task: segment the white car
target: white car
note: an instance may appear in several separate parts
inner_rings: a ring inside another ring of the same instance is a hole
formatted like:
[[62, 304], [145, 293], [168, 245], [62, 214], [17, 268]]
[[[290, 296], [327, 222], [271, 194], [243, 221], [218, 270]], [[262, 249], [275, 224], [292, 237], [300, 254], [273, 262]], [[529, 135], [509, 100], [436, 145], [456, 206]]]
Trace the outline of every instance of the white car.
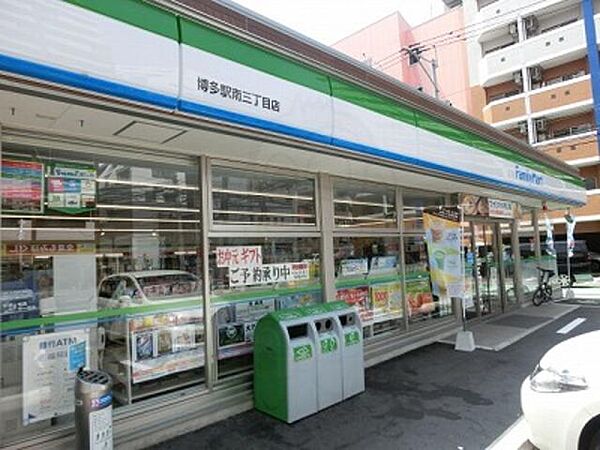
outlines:
[[[126, 272], [108, 276], [100, 282], [98, 294], [98, 309], [107, 309], [126, 308], [160, 304], [165, 305], [173, 302], [197, 299], [200, 303], [201, 295], [201, 283], [196, 276], [185, 271], [171, 270], [155, 270], [149, 271]], [[123, 339], [126, 331], [124, 319], [116, 319], [104, 326], [108, 339], [113, 340]]]
[[595, 331], [571, 338], [556, 345], [545, 354], [533, 372], [523, 383], [521, 389], [521, 402], [522, 410], [530, 431], [530, 442], [541, 450], [583, 450], [600, 449], [600, 331]]

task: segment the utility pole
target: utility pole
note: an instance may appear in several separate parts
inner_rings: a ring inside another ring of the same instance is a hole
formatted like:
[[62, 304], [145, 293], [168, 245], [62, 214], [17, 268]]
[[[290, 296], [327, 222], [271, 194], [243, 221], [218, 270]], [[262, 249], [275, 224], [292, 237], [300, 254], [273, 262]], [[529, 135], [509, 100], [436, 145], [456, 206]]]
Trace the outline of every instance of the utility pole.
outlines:
[[[409, 55], [409, 63], [412, 64], [418, 63], [421, 67], [428, 78], [431, 82], [434, 88], [434, 95], [436, 99], [440, 99], [440, 92], [438, 84], [437, 75], [438, 64], [437, 61], [437, 50], [434, 45], [435, 57], [431, 59], [427, 59], [422, 55], [423, 51], [423, 47], [416, 45], [412, 45], [406, 48], [401, 49]], [[431, 75], [424, 65], [422, 60], [431, 65]]]

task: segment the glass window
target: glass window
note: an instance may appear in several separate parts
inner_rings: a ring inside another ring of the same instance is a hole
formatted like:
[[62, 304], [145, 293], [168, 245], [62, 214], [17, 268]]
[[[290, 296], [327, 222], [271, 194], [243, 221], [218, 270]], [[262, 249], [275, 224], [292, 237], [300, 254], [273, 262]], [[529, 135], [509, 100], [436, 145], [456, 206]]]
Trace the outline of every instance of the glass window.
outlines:
[[198, 238], [199, 216], [197, 167], [191, 164], [148, 163], [143, 155], [128, 158], [106, 157], [94, 154], [4, 146], [1, 173], [2, 231], [1, 300], [2, 392], [2, 437], [22, 437], [54, 426], [72, 422], [74, 377], [79, 367], [102, 368], [112, 376], [116, 408], [203, 381], [204, 372], [204, 333]]
[[258, 238], [246, 237], [242, 238], [213, 238], [210, 243], [210, 263], [211, 301], [216, 336], [219, 376], [226, 376], [249, 368], [252, 363], [252, 348], [254, 327], [260, 318], [271, 311], [307, 305], [321, 302], [320, 263], [320, 240], [316, 238], [296, 238], [280, 237]]
[[407, 189], [403, 189], [403, 228], [404, 232], [423, 231], [423, 223], [422, 216], [424, 208], [435, 206], [441, 206], [445, 204], [445, 199], [444, 195], [437, 193]]
[[395, 187], [361, 182], [354, 180], [334, 180], [334, 214], [335, 226], [343, 228], [397, 228], [395, 192]]
[[402, 296], [402, 287], [401, 278], [399, 273], [400, 267], [399, 237], [334, 237], [335, 272], [336, 276], [336, 298], [352, 305], [357, 305], [360, 311], [363, 326], [373, 326], [374, 332], [378, 333], [394, 328], [403, 327], [404, 308]]
[[315, 197], [315, 184], [314, 179], [288, 176], [215, 166], [212, 170], [212, 205], [213, 223], [218, 224], [259, 225], [307, 225], [316, 226]]
[[586, 177], [584, 180], [584, 182], [586, 190], [593, 190], [597, 188], [597, 181], [596, 177], [592, 176], [590, 177]]

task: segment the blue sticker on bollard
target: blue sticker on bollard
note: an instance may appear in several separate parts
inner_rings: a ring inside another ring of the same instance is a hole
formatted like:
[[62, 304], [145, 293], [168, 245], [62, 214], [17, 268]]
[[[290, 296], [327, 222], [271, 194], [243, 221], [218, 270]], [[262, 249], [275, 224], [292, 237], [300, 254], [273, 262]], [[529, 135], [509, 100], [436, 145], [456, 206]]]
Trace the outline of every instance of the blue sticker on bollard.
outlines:
[[108, 406], [112, 403], [112, 395], [113, 394], [109, 393], [98, 398], [94, 399], [91, 400], [91, 407], [94, 409], [101, 409]]
[[72, 372], [77, 371], [80, 367], [85, 367], [86, 363], [86, 344], [85, 340], [80, 342], [69, 346], [68, 353], [69, 367], [69, 371]]

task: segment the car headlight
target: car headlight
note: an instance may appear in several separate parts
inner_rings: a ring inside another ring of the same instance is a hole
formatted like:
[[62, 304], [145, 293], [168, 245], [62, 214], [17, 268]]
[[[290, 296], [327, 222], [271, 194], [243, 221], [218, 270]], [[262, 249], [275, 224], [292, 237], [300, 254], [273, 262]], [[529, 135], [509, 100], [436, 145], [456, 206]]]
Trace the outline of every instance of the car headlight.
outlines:
[[586, 379], [582, 376], [571, 373], [567, 370], [558, 371], [558, 370], [551, 368], [543, 368], [538, 365], [530, 376], [530, 385], [533, 391], [544, 393], [554, 393], [567, 392], [587, 389], [588, 385]]

